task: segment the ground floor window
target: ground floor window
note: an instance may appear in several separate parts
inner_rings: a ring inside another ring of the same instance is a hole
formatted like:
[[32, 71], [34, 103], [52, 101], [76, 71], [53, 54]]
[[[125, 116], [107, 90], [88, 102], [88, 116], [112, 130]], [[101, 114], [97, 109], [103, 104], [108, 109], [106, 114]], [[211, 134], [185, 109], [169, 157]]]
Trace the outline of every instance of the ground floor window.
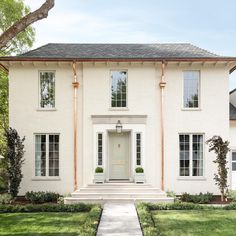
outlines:
[[236, 152], [232, 152], [232, 171], [236, 171]]
[[136, 165], [139, 166], [141, 165], [141, 133], [136, 133]]
[[102, 133], [98, 133], [97, 136], [97, 164], [98, 166], [102, 166], [103, 164], [103, 135]]
[[201, 134], [180, 134], [179, 137], [179, 175], [182, 176], [203, 176], [203, 135]]
[[59, 134], [38, 134], [36, 135], [35, 136], [35, 176], [59, 176]]

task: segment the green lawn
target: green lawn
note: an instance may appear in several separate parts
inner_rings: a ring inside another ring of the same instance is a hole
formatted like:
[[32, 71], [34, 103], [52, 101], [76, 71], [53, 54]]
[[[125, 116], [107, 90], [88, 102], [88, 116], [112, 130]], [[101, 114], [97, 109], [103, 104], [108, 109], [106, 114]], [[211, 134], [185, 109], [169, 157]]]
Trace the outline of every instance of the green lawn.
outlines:
[[97, 228], [98, 219], [94, 221], [94, 217], [90, 217], [89, 213], [63, 213], [58, 213], [0, 213], [0, 235], [6, 235], [11, 236], [15, 235], [20, 236], [26, 235], [28, 236], [32, 235], [36, 236], [38, 235], [47, 236], [51, 235], [54, 236], [58, 235], [73, 236], [75, 235], [94, 236]]
[[152, 216], [155, 223], [155, 227], [157, 228], [160, 235], [176, 236], [180, 235], [193, 236], [217, 236], [215, 235], [224, 236], [236, 236], [236, 211], [231, 210], [225, 211], [227, 210], [159, 210], [157, 211], [152, 211]]

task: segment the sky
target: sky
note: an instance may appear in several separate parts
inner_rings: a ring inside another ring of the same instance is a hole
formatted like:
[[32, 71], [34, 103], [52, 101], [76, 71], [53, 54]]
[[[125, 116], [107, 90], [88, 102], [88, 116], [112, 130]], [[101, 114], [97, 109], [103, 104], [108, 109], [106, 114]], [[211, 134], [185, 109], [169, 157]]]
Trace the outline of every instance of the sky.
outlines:
[[[132, 0], [55, 0], [55, 6], [49, 13], [48, 18], [34, 23], [33, 26], [36, 30], [36, 40], [33, 48], [49, 43], [173, 43], [188, 42], [217, 54], [225, 56], [236, 56], [236, 19], [235, 14], [236, 4], [236, 0]], [[37, 9], [45, 0], [24, 0], [25, 4], [30, 6], [31, 10]], [[236, 70], [230, 77], [230, 90], [236, 88]]]

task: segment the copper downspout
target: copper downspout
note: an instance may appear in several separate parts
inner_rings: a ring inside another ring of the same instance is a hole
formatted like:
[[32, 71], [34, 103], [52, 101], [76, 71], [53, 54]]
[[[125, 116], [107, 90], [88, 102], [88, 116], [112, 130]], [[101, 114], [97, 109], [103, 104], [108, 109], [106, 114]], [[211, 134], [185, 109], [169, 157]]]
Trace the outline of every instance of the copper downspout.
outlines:
[[166, 85], [166, 82], [164, 81], [165, 71], [165, 63], [166, 62], [162, 61], [161, 68], [161, 79], [159, 84], [161, 93], [160, 92], [161, 98], [160, 108], [161, 128], [161, 188], [163, 192], [165, 188], [164, 185], [164, 110], [163, 112], [164, 106], [164, 89]]
[[77, 148], [78, 142], [77, 138], [78, 134], [78, 115], [77, 102], [78, 98], [77, 94], [79, 86], [79, 82], [77, 80], [76, 66], [76, 62], [74, 60], [72, 65], [74, 81], [73, 80], [72, 84], [74, 88], [74, 118], [73, 116], [74, 122], [74, 142], [74, 191], [78, 190], [77, 189]]

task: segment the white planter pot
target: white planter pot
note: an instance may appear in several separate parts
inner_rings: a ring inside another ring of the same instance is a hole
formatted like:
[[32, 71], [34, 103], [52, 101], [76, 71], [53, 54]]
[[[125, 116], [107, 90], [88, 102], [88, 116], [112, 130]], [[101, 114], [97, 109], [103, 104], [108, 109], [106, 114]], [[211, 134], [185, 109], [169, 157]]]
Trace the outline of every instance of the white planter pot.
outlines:
[[105, 177], [104, 173], [95, 173], [94, 178], [94, 183], [104, 183]]
[[135, 183], [145, 183], [145, 174], [143, 173], [135, 173], [134, 177]]

